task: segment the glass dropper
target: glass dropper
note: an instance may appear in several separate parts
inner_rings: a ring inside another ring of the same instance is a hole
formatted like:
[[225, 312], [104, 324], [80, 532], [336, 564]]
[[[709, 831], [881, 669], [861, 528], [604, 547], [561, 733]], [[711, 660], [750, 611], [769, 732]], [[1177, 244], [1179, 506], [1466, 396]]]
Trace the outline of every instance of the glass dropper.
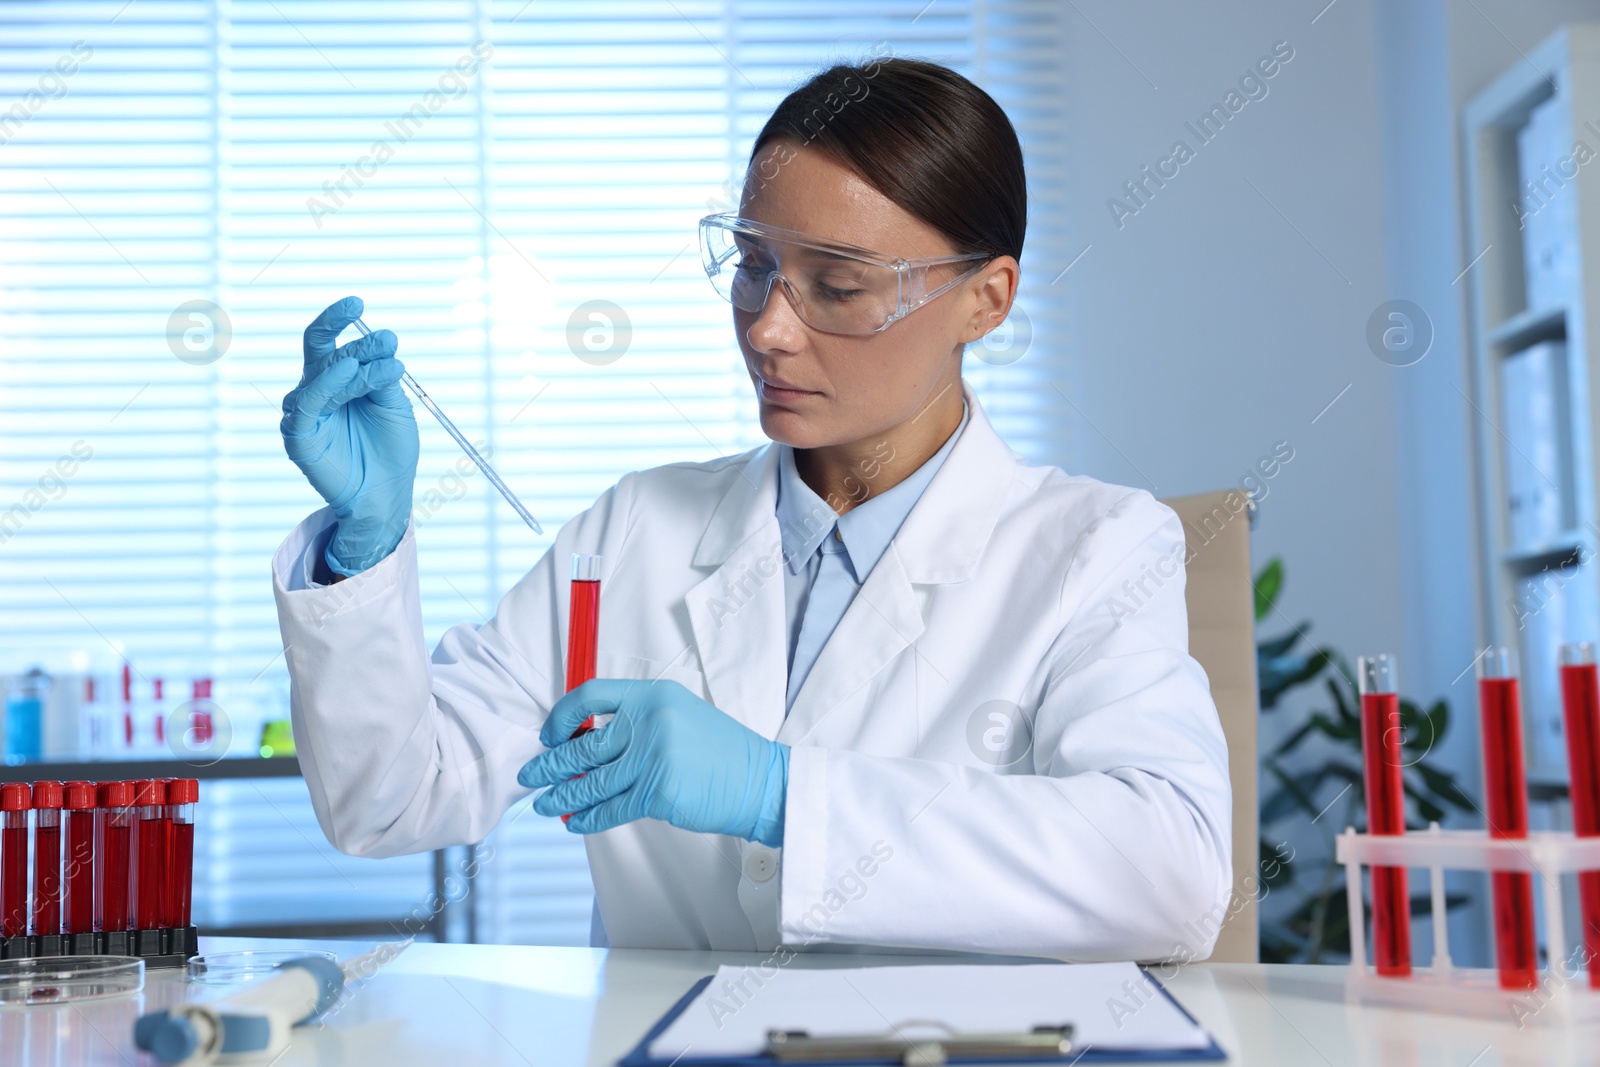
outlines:
[[[542, 528], [511, 490], [488, 463], [408, 372], [402, 371], [401, 381], [434, 416], [446, 431], [500, 493], [507, 502], [535, 533], [542, 534]], [[363, 336], [370, 336], [372, 332], [358, 316], [352, 323]]]

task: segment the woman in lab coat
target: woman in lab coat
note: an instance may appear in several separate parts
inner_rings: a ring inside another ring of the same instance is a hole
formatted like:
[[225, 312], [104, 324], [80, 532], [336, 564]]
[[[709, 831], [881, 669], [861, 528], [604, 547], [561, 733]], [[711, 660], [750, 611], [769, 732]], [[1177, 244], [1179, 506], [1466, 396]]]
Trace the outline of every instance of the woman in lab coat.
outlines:
[[[298, 751], [321, 827], [341, 851], [381, 857], [482, 840], [514, 802], [541, 788], [534, 810], [584, 835], [596, 896], [596, 944], [761, 951], [782, 946], [885, 946], [1090, 959], [1204, 957], [1230, 892], [1230, 799], [1224, 739], [1203, 671], [1187, 653], [1183, 532], [1176, 515], [1145, 492], [1026, 463], [998, 437], [960, 373], [964, 348], [1003, 322], [1016, 293], [1027, 208], [1022, 156], [1009, 120], [989, 96], [952, 70], [888, 58], [820, 73], [781, 103], [754, 144], [739, 211], [702, 222], [702, 259], [732, 318], [769, 444], [736, 456], [629, 473], [561, 528], [550, 551], [504, 596], [492, 621], [451, 628], [430, 655], [423, 641], [411, 504], [418, 435], [388, 330], [334, 347], [362, 306], [353, 296], [328, 308], [306, 331], [304, 378], [284, 400], [285, 449], [329, 503], [289, 535], [272, 562]], [[575, 552], [604, 556], [597, 679], [563, 696], [570, 562]], [[590, 714], [610, 724], [568, 740]]]

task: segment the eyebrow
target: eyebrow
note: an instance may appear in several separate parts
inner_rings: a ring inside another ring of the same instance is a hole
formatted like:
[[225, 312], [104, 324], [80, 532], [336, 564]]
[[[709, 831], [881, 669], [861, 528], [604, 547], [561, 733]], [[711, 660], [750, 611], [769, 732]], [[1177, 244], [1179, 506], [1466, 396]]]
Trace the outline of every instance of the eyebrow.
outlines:
[[855, 262], [860, 262], [854, 257], [845, 255], [824, 250], [802, 246], [802, 252], [807, 255], [812, 257]]
[[[811, 258], [850, 262], [862, 262], [858, 257], [803, 245], [795, 246], [802, 255]], [[741, 252], [749, 252], [753, 250], [748, 245], [754, 245], [754, 251], [764, 252], [773, 239], [763, 238], [754, 238], [749, 235], [735, 232], [734, 239]]]

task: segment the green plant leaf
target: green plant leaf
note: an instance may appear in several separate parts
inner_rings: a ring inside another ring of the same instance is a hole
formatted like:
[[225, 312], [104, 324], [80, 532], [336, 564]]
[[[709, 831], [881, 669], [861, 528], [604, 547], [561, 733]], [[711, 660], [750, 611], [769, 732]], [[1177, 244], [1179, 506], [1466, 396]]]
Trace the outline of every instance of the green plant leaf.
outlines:
[[1336, 712], [1341, 720], [1355, 727], [1355, 736], [1359, 737], [1359, 727], [1360, 719], [1355, 709], [1356, 703], [1342, 676], [1336, 675], [1325, 680], [1325, 685], [1335, 706]]
[[1426, 822], [1442, 821], [1444, 817], [1444, 811], [1432, 798], [1421, 790], [1415, 787], [1409, 782], [1404, 782], [1403, 787], [1405, 795], [1410, 796], [1416, 804], [1425, 825], [1407, 828], [1412, 829], [1426, 829]]
[[1336, 761], [1330, 761], [1310, 770], [1290, 772], [1269, 759], [1261, 765], [1279, 784], [1279, 788], [1271, 793], [1263, 803], [1259, 817], [1262, 824], [1266, 825], [1299, 811], [1313, 818], [1317, 817], [1334, 801], [1319, 802], [1316, 798], [1329, 782], [1349, 783], [1359, 791], [1362, 771]]
[[1359, 746], [1359, 730], [1346, 723], [1319, 712], [1314, 712], [1304, 723], [1285, 738], [1271, 753], [1271, 757], [1275, 759], [1288, 754], [1301, 745], [1305, 740], [1314, 735], [1321, 735], [1340, 742], [1356, 741]]
[[1258, 643], [1258, 658], [1271, 660], [1286, 655], [1299, 640], [1305, 627], [1301, 629], [1293, 631], [1279, 638], [1264, 640]]
[[1474, 800], [1459, 787], [1452, 774], [1437, 769], [1420, 761], [1414, 768], [1426, 787], [1439, 798], [1463, 811], [1475, 811], [1478, 807]]
[[1294, 878], [1293, 851], [1287, 858], [1280, 853], [1280, 846], [1269, 843], [1265, 838], [1258, 841], [1258, 866], [1261, 883], [1270, 890], [1290, 883]]
[[1254, 581], [1254, 617], [1258, 621], [1265, 617], [1272, 609], [1281, 590], [1283, 575], [1281, 557], [1273, 557], [1257, 575]]
[[1418, 761], [1432, 750], [1439, 739], [1434, 719], [1422, 711], [1418, 705], [1406, 700], [1400, 700], [1401, 742], [1402, 750], [1415, 756], [1410, 762]]
[[1449, 708], [1445, 701], [1441, 699], [1435, 702], [1427, 711], [1426, 715], [1435, 736], [1441, 738], [1445, 735], [1449, 724]]
[[1269, 660], [1262, 660], [1258, 655], [1259, 688], [1262, 708], [1270, 708], [1276, 705], [1278, 699], [1284, 692], [1314, 680], [1328, 665], [1329, 653], [1325, 650], [1317, 649], [1303, 656], [1284, 656]]

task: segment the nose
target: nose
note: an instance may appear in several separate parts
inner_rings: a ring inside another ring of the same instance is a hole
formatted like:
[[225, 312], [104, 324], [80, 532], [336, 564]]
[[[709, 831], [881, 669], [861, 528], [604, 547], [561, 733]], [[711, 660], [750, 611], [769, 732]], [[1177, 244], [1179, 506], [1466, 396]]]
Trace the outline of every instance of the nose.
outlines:
[[787, 280], [774, 271], [769, 277], [761, 307], [746, 331], [746, 339], [753, 349], [764, 352], [779, 349], [793, 350], [798, 347], [797, 341], [804, 325], [798, 314], [793, 293]]

